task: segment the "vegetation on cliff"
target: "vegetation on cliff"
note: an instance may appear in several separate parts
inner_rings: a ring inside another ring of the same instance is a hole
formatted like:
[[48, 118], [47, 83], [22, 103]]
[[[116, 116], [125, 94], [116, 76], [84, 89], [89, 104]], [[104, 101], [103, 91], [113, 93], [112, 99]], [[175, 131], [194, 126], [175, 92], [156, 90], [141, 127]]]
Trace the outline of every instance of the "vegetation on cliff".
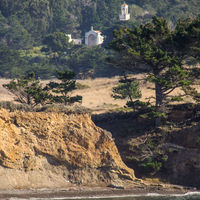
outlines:
[[92, 118], [96, 125], [111, 132], [124, 162], [125, 162], [127, 166], [134, 169], [136, 177], [144, 179], [148, 178], [152, 179], [156, 178], [161, 181], [169, 183], [195, 187], [199, 188], [199, 178], [198, 180], [200, 159], [199, 154], [200, 150], [199, 141], [199, 131], [200, 107], [191, 103], [186, 104], [172, 105], [168, 106], [168, 111], [165, 118], [161, 118], [164, 125], [160, 126], [159, 132], [155, 132], [154, 121], [145, 114], [138, 115], [138, 112], [124, 112], [96, 115]]
[[[115, 31], [115, 36], [113, 41], [111, 42], [110, 46], [115, 52], [114, 56], [108, 59], [112, 64], [121, 69], [133, 72], [138, 71], [142, 73], [147, 73], [146, 81], [154, 82], [155, 93], [156, 119], [156, 124], [160, 126], [160, 119], [165, 111], [165, 107], [169, 102], [182, 101], [184, 96], [191, 95], [197, 99], [200, 94], [191, 86], [195, 80], [199, 78], [199, 69], [192, 66], [186, 66], [187, 60], [192, 58], [198, 62], [200, 51], [200, 34], [199, 36], [200, 28], [200, 15], [195, 19], [180, 20], [174, 30], [170, 30], [166, 20], [158, 17], [153, 17], [152, 22], [133, 28], [133, 29], [125, 28]], [[181, 89], [185, 93], [175, 96], [170, 94], [177, 88]], [[145, 68], [140, 67], [140, 63], [147, 64]]]
[[[168, 1], [148, 0], [140, 2], [133, 0], [126, 0], [129, 5], [132, 18], [129, 22], [119, 22], [120, 0], [89, 0], [85, 1], [65, 0], [15, 0], [1, 0], [0, 5], [0, 77], [21, 77], [4, 86], [15, 95], [21, 103], [34, 106], [49, 103], [61, 103], [66, 104], [81, 101], [80, 95], [72, 97], [68, 94], [76, 88], [75, 72], [79, 78], [101, 76], [110, 76], [119, 73], [108, 67], [108, 61], [123, 72], [127, 71], [135, 74], [139, 72], [147, 74], [145, 81], [153, 83], [155, 94], [155, 101], [146, 102], [133, 101], [141, 96], [138, 83], [133, 78], [121, 80], [120, 84], [113, 88], [114, 98], [129, 98], [128, 106], [133, 108], [133, 112], [115, 113], [108, 113], [109, 117], [107, 121], [106, 114], [98, 121], [101, 116], [92, 117], [96, 123], [113, 133], [123, 158], [130, 167], [135, 168], [138, 177], [159, 177], [166, 181], [193, 186], [198, 186], [199, 165], [199, 106], [194, 104], [174, 105], [175, 102], [181, 103], [186, 95], [193, 97], [193, 101], [199, 102], [200, 95], [195, 87], [198, 82], [200, 72], [198, 67], [191, 65], [199, 62], [200, 29], [199, 0]], [[65, 107], [41, 107], [34, 112], [24, 113], [20, 111], [11, 112], [14, 106], [9, 104], [10, 112], [1, 109], [0, 124], [1, 122], [1, 134], [0, 157], [1, 169], [9, 168], [23, 171], [29, 177], [32, 171], [37, 171], [40, 175], [40, 170], [58, 173], [62, 178], [60, 185], [65, 185], [66, 179], [76, 184], [95, 183], [104, 185], [123, 179], [135, 180], [133, 172], [123, 164], [112, 139], [111, 134], [95, 126], [88, 116], [77, 115], [73, 112], [65, 111]], [[100, 30], [106, 35], [105, 45], [112, 40], [112, 31], [116, 28], [114, 39], [111, 44], [112, 50], [101, 46], [89, 48], [83, 45], [75, 45], [70, 43], [66, 33], [73, 34], [73, 37], [84, 37], [84, 31], [88, 31], [91, 25]], [[57, 75], [59, 82], [53, 81], [44, 86], [40, 83], [39, 78], [49, 78]], [[194, 178], [193, 182], [185, 180], [181, 173]], [[171, 95], [177, 88], [183, 92], [177, 95]], [[31, 182], [22, 182], [25, 186]], [[113, 59], [105, 59], [113, 55]], [[14, 176], [13, 183], [17, 180]], [[182, 134], [186, 138], [181, 138]], [[113, 123], [116, 119], [117, 123]]]

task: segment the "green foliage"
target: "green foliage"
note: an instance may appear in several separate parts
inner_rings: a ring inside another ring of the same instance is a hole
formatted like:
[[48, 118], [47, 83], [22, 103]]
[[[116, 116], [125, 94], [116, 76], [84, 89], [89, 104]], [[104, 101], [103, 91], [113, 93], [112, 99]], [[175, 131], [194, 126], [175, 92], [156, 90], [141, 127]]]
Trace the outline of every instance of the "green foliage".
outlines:
[[[105, 31], [109, 28], [117, 24], [120, 24], [119, 20], [120, 6], [121, 2], [118, 0], [91, 0], [87, 1], [61, 0], [14, 0], [16, 1], [8, 0], [0, 0], [0, 24], [1, 30], [0, 39], [6, 39], [10, 46], [17, 48], [20, 47], [25, 48], [32, 44], [39, 44], [45, 35], [54, 32], [61, 32], [72, 33], [77, 36], [84, 35], [84, 32], [89, 30], [90, 26], [92, 25], [101, 30]], [[155, 15], [166, 18], [170, 23], [172, 28], [179, 18], [185, 19], [189, 17], [195, 17], [199, 11], [199, 0], [181, 0], [183, 1], [175, 0], [174, 1], [168, 0], [151, 0], [153, 1], [146, 0], [142, 1], [132, 0], [127, 0], [132, 18], [131, 19], [131, 23], [137, 24], [142, 22], [143, 23], [150, 21], [152, 15]], [[18, 46], [16, 38], [18, 38]]]
[[[138, 20], [142, 20], [140, 21], [146, 22], [150, 19], [152, 15], [156, 15], [163, 18], [167, 19], [171, 26], [172, 27], [174, 27], [177, 22], [177, 20], [181, 18], [185, 19], [189, 17], [195, 17], [199, 12], [199, 1], [197, 0], [172, 0], [174, 1], [168, 0], [145, 0], [141, 1], [133, 0], [127, 0], [126, 2], [129, 4], [135, 5], [130, 11], [135, 17]], [[134, 8], [135, 9], [137, 10], [135, 12]]]
[[98, 47], [90, 48], [86, 46], [78, 46], [73, 49], [72, 50], [70, 54], [68, 55], [69, 57], [66, 64], [67, 64], [67, 66], [77, 74], [82, 74], [83, 76], [89, 72], [93, 73], [92, 74], [92, 75], [97, 74], [104, 74], [106, 70], [105, 71], [106, 66], [108, 68], [105, 62], [106, 54], [106, 52], [104, 48]]
[[35, 56], [32, 55], [31, 50], [29, 51], [19, 51], [8, 48], [6, 45], [2, 44], [0, 46], [0, 75], [1, 77], [14, 78], [22, 76], [32, 71], [33, 72], [42, 78], [49, 78], [54, 75], [55, 75], [55, 71], [56, 67], [51, 62], [50, 64], [49, 60], [42, 55], [38, 57], [39, 53]]
[[3, 38], [3, 42], [7, 44], [8, 46], [13, 48], [14, 49], [22, 49], [31, 47], [33, 43], [33, 39], [32, 39], [30, 34], [28, 32], [21, 24], [15, 16], [10, 16], [7, 22], [7, 25], [5, 24], [2, 30], [3, 32], [1, 36]]
[[162, 136], [160, 137], [156, 136], [158, 137], [147, 137], [144, 144], [141, 144], [139, 147], [140, 154], [142, 154], [142, 156], [139, 156], [137, 162], [139, 167], [146, 175], [148, 174], [153, 175], [160, 171], [165, 162], [168, 160], [168, 156], [166, 152], [163, 148], [163, 140]]
[[20, 75], [24, 75], [31, 71], [35, 73], [39, 77], [43, 79], [47, 79], [51, 78], [56, 75], [56, 68], [61, 70], [65, 70], [69, 69], [76, 73], [80, 78], [84, 78], [98, 76], [110, 76], [118, 74], [117, 71], [109, 67], [105, 60], [106, 56], [106, 49], [99, 47], [89, 48], [86, 46], [74, 46], [70, 49], [67, 49], [68, 53], [63, 55], [61, 51], [59, 56], [57, 52], [51, 53], [48, 48], [47, 52], [41, 52], [42, 47], [35, 47], [28, 50], [18, 50], [20, 51], [10, 49], [5, 45], [2, 44], [0, 47], [0, 76], [5, 77], [13, 78], [14, 77], [19, 77]]
[[135, 100], [137, 101], [129, 101], [126, 103], [127, 107], [133, 108], [135, 110], [140, 110], [148, 108], [150, 105], [150, 103], [148, 102], [143, 102], [139, 100]]
[[198, 136], [196, 140], [196, 142], [200, 147], [200, 136]]
[[56, 66], [51, 63], [49, 63], [44, 61], [38, 62], [33, 62], [32, 64], [30, 60], [30, 63], [26, 70], [27, 71], [31, 71], [35, 73], [36, 75], [37, 73], [38, 78], [44, 79], [48, 79], [53, 77], [57, 74], [55, 72], [56, 70]]
[[[108, 51], [102, 48], [90, 50], [86, 48], [81, 49], [69, 53], [69, 49], [64, 37], [64, 33], [72, 34], [73, 38], [83, 38], [86, 31], [93, 25], [95, 29], [102, 31], [105, 36], [105, 45], [112, 40], [113, 36], [112, 31], [122, 26], [127, 26], [132, 27], [135, 25], [143, 24], [151, 20], [152, 15], [163, 17], [168, 20], [170, 27], [174, 28], [178, 19], [181, 18], [184, 20], [178, 22], [179, 26], [176, 30], [180, 32], [180, 37], [178, 36], [175, 41], [183, 40], [182, 45], [190, 50], [192, 55], [199, 55], [199, 49], [196, 45], [188, 46], [188, 38], [193, 38], [195, 32], [198, 32], [197, 23], [195, 28], [190, 26], [186, 26], [188, 17], [193, 18], [199, 13], [199, 0], [151, 0], [153, 1], [146, 0], [142, 1], [132, 0], [126, 0], [129, 5], [129, 10], [131, 14], [131, 20], [128, 22], [119, 22], [120, 4], [122, 3], [118, 0], [91, 0], [85, 1], [63, 0], [0, 0], [0, 42], [4, 43], [9, 49], [22, 50], [26, 50], [36, 46], [40, 46], [46, 37], [46, 43], [50, 48], [45, 47], [42, 49], [48, 53], [50, 49], [54, 54], [48, 54], [46, 64], [35, 62], [37, 65], [35, 72], [40, 76], [46, 78], [54, 74], [52, 65], [56, 65], [57, 69], [64, 70], [69, 69], [73, 70], [77, 73], [92, 75], [103, 76], [110, 74], [115, 76], [114, 70], [108, 70], [107, 64], [104, 60]], [[23, 62], [19, 65], [15, 66], [12, 62], [7, 64], [5, 70], [2, 68], [1, 76], [17, 77], [19, 74], [23, 75], [33, 70], [35, 66], [30, 63], [31, 57], [40, 57], [40, 55], [33, 54], [29, 55], [23, 56]], [[45, 76], [44, 69], [50, 62], [50, 71], [47, 70]], [[67, 51], [67, 55], [62, 55], [62, 58], [57, 59], [58, 54], [62, 54]], [[145, 56], [152, 57], [156, 61], [152, 54]], [[166, 52], [159, 52], [161, 56]], [[4, 58], [1, 59], [3, 64]], [[59, 42], [57, 39], [59, 34]], [[41, 66], [42, 70], [38, 70]], [[133, 62], [129, 60], [129, 63]]]
[[19, 53], [17, 51], [9, 49], [6, 45], [2, 44], [0, 44], [0, 76], [5, 77], [9, 77], [10, 75], [9, 73], [10, 69], [14, 68], [15, 67], [20, 67], [18, 66], [22, 63], [20, 63]]
[[50, 51], [55, 52], [57, 52], [59, 54], [63, 54], [63, 53], [68, 51], [72, 46], [71, 42], [70, 44], [69, 41], [69, 37], [64, 34], [65, 33], [59, 32], [55, 32], [53, 33], [48, 35], [44, 38], [43, 43], [44, 44], [48, 46], [46, 47], [48, 47]]
[[161, 166], [162, 168], [162, 163], [160, 162], [149, 159], [147, 159], [147, 161], [141, 164], [140, 163], [140, 167], [144, 168], [147, 172], [150, 172], [155, 173], [160, 170]]
[[113, 92], [112, 97], [116, 99], [124, 99], [129, 98], [130, 101], [133, 101], [133, 99], [140, 98], [141, 96], [141, 91], [139, 89], [139, 83], [137, 81], [133, 80], [132, 81], [124, 83], [119, 83], [118, 86], [114, 87], [113, 88]]
[[41, 49], [41, 51], [49, 52], [50, 56], [51, 56], [54, 58], [50, 61], [54, 63], [57, 69], [62, 69], [63, 56], [69, 52], [72, 47], [72, 43], [69, 42], [69, 37], [65, 34], [61, 32], [57, 32], [50, 34], [45, 37], [42, 43], [48, 47], [44, 50], [44, 48]]
[[173, 96], [171, 99], [171, 101], [175, 101], [178, 102], [183, 101], [183, 98], [180, 96]]
[[64, 105], [71, 104], [76, 102], [80, 102], [82, 101], [82, 97], [78, 95], [76, 96], [70, 97], [69, 94], [72, 91], [76, 89], [76, 81], [74, 80], [73, 79], [75, 75], [72, 71], [68, 70], [64, 71], [57, 71], [57, 78], [61, 81], [59, 82], [55, 82], [51, 81], [48, 85], [47, 83], [46, 89], [47, 91], [51, 91], [52, 93], [51, 97], [51, 101], [57, 103], [63, 103]]
[[53, 82], [53, 81], [44, 86], [43, 87], [40, 81], [35, 79], [35, 73], [33, 72], [28, 73], [28, 75], [24, 77], [20, 78], [16, 80], [14, 78], [9, 84], [5, 84], [2, 86], [7, 89], [15, 96], [15, 100], [23, 104], [26, 104], [32, 106], [30, 107], [34, 107], [38, 105], [43, 105], [53, 103], [59, 103], [67, 105], [68, 104], [72, 104], [76, 102], [81, 102], [82, 98], [82, 97], [77, 95], [77, 96], [70, 97], [69, 94], [72, 91], [76, 89], [76, 81], [71, 79], [75, 78], [73, 77], [76, 75], [72, 72], [68, 70], [64, 71], [57, 71], [57, 78], [61, 81], [59, 82]]
[[[144, 25], [139, 26], [132, 29], [124, 28], [114, 32], [115, 36], [114, 40], [111, 42], [110, 46], [117, 54], [110, 60], [120, 68], [134, 72], [138, 70], [143, 73], [147, 71], [149, 75], [146, 80], [153, 82], [155, 85], [155, 91], [156, 105], [157, 109], [155, 113], [153, 111], [153, 116], [160, 118], [163, 114], [165, 105], [169, 102], [169, 95], [174, 89], [178, 87], [183, 89], [183, 91], [191, 85], [191, 79], [190, 74], [187, 69], [184, 68], [183, 62], [187, 57], [191, 56], [191, 52], [185, 51], [185, 48], [181, 48], [183, 40], [176, 38], [181, 38], [181, 33], [182, 29], [178, 28], [181, 25], [177, 25], [177, 27], [174, 31], [170, 29], [165, 19], [154, 16], [151, 23], [147, 23]], [[199, 16], [197, 19], [191, 20], [184, 26], [184, 30], [187, 30], [187, 26], [191, 28], [187, 31], [190, 33], [191, 37], [187, 37], [187, 46], [198, 47], [200, 43], [200, 37], [199, 33], [196, 29], [200, 30]], [[141, 63], [145, 63], [149, 68], [144, 69], [137, 66]], [[159, 119], [156, 124], [160, 124]], [[189, 31], [194, 29], [196, 31]]]
[[111, 109], [107, 112], [111, 113], [126, 113], [131, 112], [134, 110], [132, 108], [123, 106], [124, 107], [122, 107]]
[[200, 40], [200, 15], [198, 15], [195, 19], [191, 19], [189, 18], [185, 20], [180, 19], [177, 24], [175, 31], [174, 30], [173, 40], [175, 43], [175, 48], [177, 49], [178, 53], [178, 55], [182, 57], [190, 55], [191, 57], [195, 57], [200, 58], [200, 50], [199, 46]]
[[43, 105], [47, 103], [48, 102], [49, 94], [42, 86], [39, 81], [38, 82], [35, 78], [35, 74], [33, 73], [34, 72], [30, 73], [25, 77], [20, 78], [16, 80], [12, 80], [9, 84], [4, 84], [3, 87], [4, 87], [10, 91], [15, 97], [15, 100], [20, 103], [29, 105], [33, 107], [40, 104]]
[[166, 117], [166, 113], [157, 111], [153, 111], [153, 109], [151, 112], [147, 113], [148, 118], [151, 119], [163, 118]]

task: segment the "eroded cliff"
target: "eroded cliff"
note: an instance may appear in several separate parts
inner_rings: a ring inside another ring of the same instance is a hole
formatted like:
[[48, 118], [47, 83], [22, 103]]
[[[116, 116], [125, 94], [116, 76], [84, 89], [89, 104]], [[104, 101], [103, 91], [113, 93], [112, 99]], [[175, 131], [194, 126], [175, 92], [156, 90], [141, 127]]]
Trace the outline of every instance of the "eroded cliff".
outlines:
[[66, 187], [70, 184], [96, 185], [123, 184], [124, 181], [131, 181], [135, 179], [134, 172], [123, 163], [110, 133], [96, 126], [92, 121], [89, 115], [85, 114], [79, 115], [74, 114], [68, 115], [63, 113], [47, 112], [22, 112], [20, 111], [10, 112], [1, 108], [0, 113], [0, 178], [0, 189], [16, 189]]

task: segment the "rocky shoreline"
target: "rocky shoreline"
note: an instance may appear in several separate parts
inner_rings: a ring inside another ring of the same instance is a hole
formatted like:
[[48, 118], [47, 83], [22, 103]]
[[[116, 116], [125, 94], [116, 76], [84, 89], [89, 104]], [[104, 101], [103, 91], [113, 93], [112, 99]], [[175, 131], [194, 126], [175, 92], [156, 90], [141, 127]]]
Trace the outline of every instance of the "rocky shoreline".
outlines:
[[63, 112], [29, 112], [17, 111], [11, 112], [4, 109], [0, 109], [0, 139], [1, 143], [0, 148], [0, 199], [7, 199], [16, 198], [25, 199], [36, 198], [40, 199], [59, 198], [80, 198], [99, 197], [103, 198], [110, 197], [117, 197], [141, 195], [152, 193], [167, 195], [172, 194], [178, 194], [183, 195], [189, 192], [197, 192], [196, 188], [190, 188], [162, 183], [158, 179], [144, 180], [136, 178], [135, 174], [133, 169], [127, 167], [121, 158], [111, 133], [95, 125], [89, 114], [67, 114]]
[[32, 198], [47, 199], [51, 198], [52, 199], [57, 198], [62, 199], [60, 198], [66, 199], [64, 198], [71, 199], [75, 199], [98, 198], [108, 198], [121, 197], [142, 196], [159, 195], [163, 196], [167, 195], [168, 196], [180, 196], [189, 194], [194, 193], [198, 193], [198, 191], [200, 195], [200, 191], [199, 191], [194, 188], [186, 188], [181, 186], [173, 185], [161, 185], [163, 186], [135, 187], [129, 186], [123, 189], [108, 187], [99, 187], [77, 186], [73, 186], [68, 188], [50, 189], [43, 189], [21, 190], [0, 190], [0, 199], [8, 199], [13, 198], [28, 199]]

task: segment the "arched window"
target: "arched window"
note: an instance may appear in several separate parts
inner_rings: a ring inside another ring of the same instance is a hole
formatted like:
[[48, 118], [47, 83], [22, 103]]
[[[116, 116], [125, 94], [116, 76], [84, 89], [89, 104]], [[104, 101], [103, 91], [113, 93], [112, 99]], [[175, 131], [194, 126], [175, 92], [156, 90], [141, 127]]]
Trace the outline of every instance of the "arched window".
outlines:
[[96, 37], [92, 34], [91, 33], [88, 37], [88, 46], [92, 46], [96, 45]]

